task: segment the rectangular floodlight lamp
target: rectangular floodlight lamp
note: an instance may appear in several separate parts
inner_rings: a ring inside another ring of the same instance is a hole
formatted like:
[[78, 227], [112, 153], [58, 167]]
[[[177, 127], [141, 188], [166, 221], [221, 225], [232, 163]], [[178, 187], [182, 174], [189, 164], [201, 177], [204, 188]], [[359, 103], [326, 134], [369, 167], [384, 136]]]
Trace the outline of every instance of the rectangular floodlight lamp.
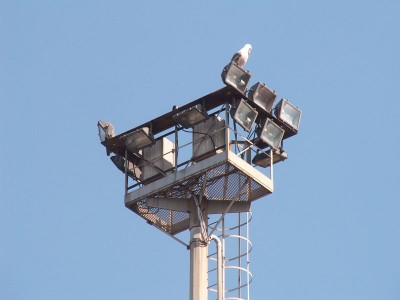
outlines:
[[[265, 152], [260, 152], [253, 157], [252, 163], [256, 165], [264, 168], [269, 167], [271, 163], [270, 154]], [[273, 164], [283, 161], [288, 158], [288, 156], [286, 152], [282, 150], [278, 149], [279, 150], [273, 151]]]
[[173, 116], [174, 121], [180, 124], [181, 126], [185, 128], [189, 128], [203, 121], [208, 118], [208, 116], [207, 112], [205, 112], [200, 104], [198, 104], [174, 115]]
[[[140, 178], [141, 174], [141, 171], [138, 166], [134, 165], [132, 162], [128, 161], [127, 170], [128, 175], [132, 178], [135, 179], [136, 179]], [[109, 158], [111, 159], [111, 160], [114, 164], [121, 172], [125, 173], [125, 165], [126, 161], [125, 158], [119, 155], [115, 155]]]
[[233, 111], [231, 111], [231, 115], [233, 112], [233, 118], [242, 128], [248, 132], [250, 131], [252, 126], [257, 118], [258, 112], [245, 101], [242, 99], [239, 104], [237, 108]]
[[278, 149], [281, 144], [282, 139], [284, 134], [284, 130], [281, 128], [270, 119], [267, 119], [265, 123], [259, 136], [261, 140], [268, 144], [271, 148], [276, 149], [274, 150]]
[[132, 153], [153, 143], [153, 138], [149, 133], [149, 129], [148, 127], [145, 127], [138, 129], [125, 135], [121, 138], [124, 141], [126, 149]]
[[222, 80], [225, 84], [231, 86], [237, 90], [244, 95], [246, 93], [246, 89], [251, 77], [251, 74], [246, 71], [238, 66], [236, 63], [232, 62], [231, 63], [224, 67], [224, 68], [221, 74]]
[[248, 95], [248, 98], [256, 104], [262, 109], [270, 113], [272, 109], [272, 107], [277, 96], [275, 92], [267, 87], [264, 83], [260, 82], [258, 82], [250, 88]]
[[292, 104], [286, 99], [281, 99], [281, 100], [277, 105], [275, 109], [275, 114], [277, 118], [283, 122], [297, 131], [298, 131], [301, 117], [301, 110], [300, 110]]
[[99, 123], [97, 124], [99, 132], [99, 137], [101, 141], [102, 142], [103, 142], [115, 136], [114, 126], [109, 122], [107, 121], [101, 121], [103, 120], [97, 122]]

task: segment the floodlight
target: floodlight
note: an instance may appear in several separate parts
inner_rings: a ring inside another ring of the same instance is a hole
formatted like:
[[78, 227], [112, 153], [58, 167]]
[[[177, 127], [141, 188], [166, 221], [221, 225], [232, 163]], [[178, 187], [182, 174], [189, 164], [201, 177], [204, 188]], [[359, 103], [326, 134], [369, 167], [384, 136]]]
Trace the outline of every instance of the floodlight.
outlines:
[[248, 98], [262, 109], [268, 112], [271, 112], [272, 107], [277, 96], [275, 92], [267, 87], [264, 83], [260, 82], [258, 82], [250, 88], [248, 95]]
[[231, 111], [232, 116], [233, 114], [233, 119], [245, 130], [249, 132], [257, 117], [258, 113], [254, 108], [249, 105], [246, 101], [242, 99], [239, 104], [237, 108], [235, 110]]
[[270, 119], [268, 118], [265, 123], [260, 133], [259, 134], [260, 139], [266, 143], [272, 148], [274, 149], [278, 149], [281, 143], [284, 134], [284, 130], [281, 128]]
[[248, 72], [239, 67], [236, 63], [232, 62], [231, 63], [224, 67], [224, 68], [221, 74], [222, 80], [225, 84], [231, 86], [237, 90], [244, 95], [246, 91], [247, 86], [252, 75]]
[[100, 120], [102, 121], [98, 121], [98, 124], [97, 124], [99, 132], [99, 137], [101, 141], [102, 142], [103, 142], [115, 136], [115, 132], [114, 127], [110, 122]]
[[[265, 168], [269, 166], [270, 166], [271, 162], [270, 154], [265, 152], [260, 152], [253, 157], [252, 163], [258, 166]], [[283, 161], [288, 158], [288, 157], [287, 153], [283, 150], [281, 149], [277, 149], [279, 150], [273, 151], [273, 164]]]
[[275, 108], [275, 114], [277, 118], [283, 122], [297, 131], [298, 131], [301, 117], [301, 110], [300, 110], [292, 104], [286, 99], [281, 99], [281, 100], [277, 105]]
[[185, 128], [189, 128], [203, 121], [208, 118], [208, 116], [207, 112], [203, 110], [202, 105], [198, 104], [174, 115], [173, 116], [174, 121], [178, 123]]
[[128, 133], [122, 137], [123, 142], [124, 141], [126, 149], [132, 153], [153, 143], [153, 138], [149, 133], [149, 128], [147, 127], [143, 127], [132, 132]]
[[[128, 175], [133, 178], [136, 179], [140, 178], [141, 172], [141, 171], [138, 166], [134, 165], [132, 162], [128, 161], [127, 172]], [[125, 162], [126, 162], [125, 158], [119, 155], [115, 155], [109, 158], [111, 159], [111, 160], [114, 164], [121, 172], [125, 173]]]

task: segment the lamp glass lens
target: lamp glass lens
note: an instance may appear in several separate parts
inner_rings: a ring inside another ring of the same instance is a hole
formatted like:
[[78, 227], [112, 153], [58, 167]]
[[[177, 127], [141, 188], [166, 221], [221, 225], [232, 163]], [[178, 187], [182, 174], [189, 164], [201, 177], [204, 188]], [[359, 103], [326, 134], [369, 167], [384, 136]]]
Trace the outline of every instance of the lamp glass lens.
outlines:
[[125, 145], [128, 150], [132, 152], [134, 152], [139, 149], [151, 144], [153, 142], [147, 132], [148, 132], [148, 128], [147, 127], [147, 131], [143, 128], [140, 129], [131, 133], [127, 136], [125, 138]]
[[246, 131], [250, 131], [252, 126], [256, 119], [258, 114], [255, 110], [244, 101], [241, 101], [235, 113], [234, 118]]
[[105, 128], [104, 128], [99, 124], [98, 123], [99, 137], [102, 143], [103, 142], [106, 140], [106, 132]]
[[174, 120], [180, 124], [185, 128], [188, 128], [200, 122], [205, 120], [207, 117], [207, 115], [203, 113], [196, 107], [192, 107], [174, 116]]
[[263, 109], [268, 112], [271, 112], [272, 107], [276, 98], [276, 94], [271, 90], [268, 88], [263, 84], [259, 82], [260, 83], [258, 83], [251, 87], [249, 94], [249, 98], [255, 103]]
[[114, 137], [115, 135], [114, 127], [113, 126], [110, 122], [106, 121], [98, 121], [98, 124], [97, 124], [99, 132], [99, 137], [101, 141], [102, 142], [106, 141], [106, 140]]
[[274, 102], [276, 96], [270, 92], [267, 88], [260, 86], [260, 87], [256, 92], [256, 96], [254, 102], [255, 102], [262, 105], [262, 106], [266, 111], [270, 112]]
[[284, 130], [270, 120], [268, 119], [264, 126], [260, 138], [270, 146], [275, 149], [278, 149], [281, 143], [284, 134]]
[[250, 75], [239, 68], [236, 65], [232, 64], [230, 68], [226, 77], [226, 82], [227, 84], [231, 85], [243, 93], [247, 90], [246, 89], [248, 83], [250, 79]]
[[297, 130], [298, 130], [299, 126], [300, 119], [301, 113], [298, 109], [288, 102], [284, 101], [281, 108], [280, 115], [280, 119], [291, 126]]

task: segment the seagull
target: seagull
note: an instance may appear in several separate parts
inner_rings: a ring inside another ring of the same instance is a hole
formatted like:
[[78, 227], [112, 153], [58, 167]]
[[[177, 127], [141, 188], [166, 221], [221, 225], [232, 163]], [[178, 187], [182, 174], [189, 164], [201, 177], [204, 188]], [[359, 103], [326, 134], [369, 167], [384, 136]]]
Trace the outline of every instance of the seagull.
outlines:
[[244, 47], [234, 54], [231, 60], [231, 61], [235, 62], [238, 66], [242, 68], [246, 63], [248, 59], [250, 53], [252, 49], [252, 46], [249, 44], [245, 44]]

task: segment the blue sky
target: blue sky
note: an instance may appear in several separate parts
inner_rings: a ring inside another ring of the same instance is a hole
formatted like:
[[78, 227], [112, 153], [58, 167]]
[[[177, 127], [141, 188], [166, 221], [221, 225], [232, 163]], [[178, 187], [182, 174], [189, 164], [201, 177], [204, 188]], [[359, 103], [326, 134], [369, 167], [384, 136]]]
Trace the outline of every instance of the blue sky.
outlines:
[[246, 67], [253, 75], [253, 82], [262, 81], [301, 108], [303, 113], [299, 134], [284, 143], [290, 159], [275, 167], [275, 193], [253, 203], [251, 271], [254, 277], [251, 287], [251, 299], [298, 300], [312, 299], [391, 300], [400, 299], [400, 204], [398, 195], [400, 160], [399, 124], [400, 40], [400, 1], [248, 1], [243, 9], [239, 1], [204, 1], [192, 3], [157, 1], [1, 1], [0, 6], [0, 91], [2, 130], [0, 169], [0, 299], [187, 299], [189, 283], [189, 252], [173, 240], [150, 226], [123, 206], [123, 176], [110, 162], [98, 140], [96, 124], [99, 119], [110, 120], [121, 133], [169, 111], [174, 104], [181, 105], [223, 87], [219, 74], [235, 51], [248, 42], [254, 47]]

